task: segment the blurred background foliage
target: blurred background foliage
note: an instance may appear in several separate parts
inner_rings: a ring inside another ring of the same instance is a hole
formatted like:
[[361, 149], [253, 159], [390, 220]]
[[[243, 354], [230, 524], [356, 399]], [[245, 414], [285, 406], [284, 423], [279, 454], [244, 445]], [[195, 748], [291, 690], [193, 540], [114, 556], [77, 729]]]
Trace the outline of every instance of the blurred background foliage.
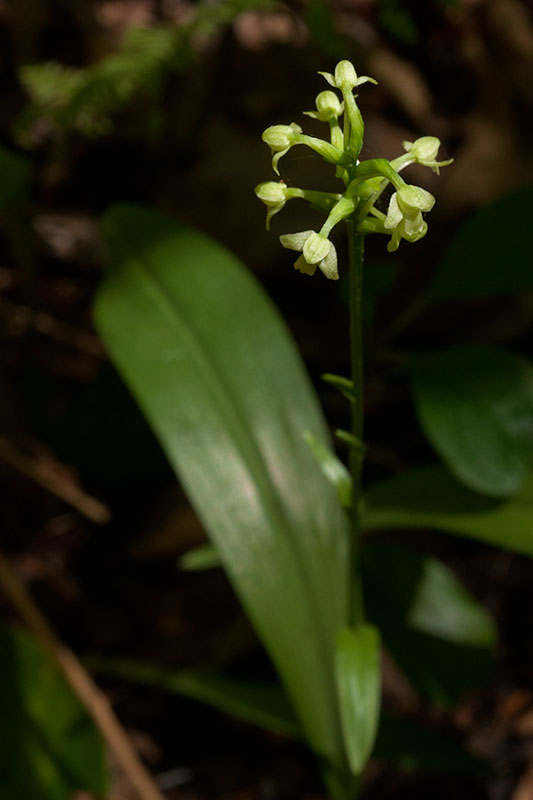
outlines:
[[[252, 187], [271, 176], [268, 153], [259, 136], [269, 124], [297, 121], [318, 92], [316, 70], [329, 70], [344, 56], [380, 84], [359, 94], [367, 128], [363, 157], [399, 155], [402, 141], [435, 134], [454, 163], [438, 177], [411, 167], [411, 180], [428, 188], [437, 198], [426, 239], [385, 260], [383, 242], [369, 242], [366, 276], [368, 458], [365, 477], [370, 484], [441, 456], [458, 480], [492, 498], [512, 498], [531, 462], [533, 276], [530, 235], [533, 212], [533, 8], [530, 0], [209, 0], [41, 0], [4, 0], [0, 4], [0, 226], [0, 404], [0, 481], [3, 546], [64, 638], [101, 670], [103, 685], [170, 798], [316, 797], [320, 785], [303, 749], [278, 735], [293, 731], [280, 698], [268, 696], [268, 710], [244, 701], [257, 715], [280, 710], [271, 735], [244, 726], [230, 688], [211, 679], [171, 681], [167, 670], [232, 665], [237, 674], [268, 680], [271, 672], [220, 571], [179, 572], [175, 559], [205, 539], [200, 524], [174, 479], [159, 446], [108, 360], [91, 324], [91, 301], [105, 266], [106, 252], [99, 230], [100, 215], [115, 202], [144, 203], [179, 218], [226, 244], [259, 277], [287, 320], [318, 389], [331, 427], [344, 426], [344, 400], [318, 380], [323, 371], [347, 372], [346, 287], [297, 276], [276, 235], [314, 226], [310, 213], [296, 205], [275, 218], [269, 234]], [[431, 533], [420, 524], [395, 538], [412, 546], [410, 551], [385, 542], [368, 549], [367, 579], [372, 615], [391, 635], [384, 663], [385, 718], [367, 788], [369, 798], [445, 796], [523, 800], [533, 791], [530, 757], [533, 728], [532, 563], [525, 555], [533, 534], [530, 522], [498, 529], [514, 541], [515, 554]], [[87, 777], [76, 758], [51, 780], [62, 799], [75, 788], [103, 792], [100, 744], [83, 731], [86, 721], [70, 695], [63, 697], [65, 728], [41, 731], [48, 716], [20, 691], [10, 701], [10, 713], [28, 733], [35, 773], [58, 770], [43, 741], [58, 743], [72, 724], [89, 737], [95, 771]], [[481, 653], [494, 648], [494, 629], [475, 604], [454, 642], [468, 652], [459, 662], [422, 613], [410, 627], [408, 649], [393, 638], [416, 608], [409, 585], [432, 597], [453, 596], [463, 612], [473, 595], [490, 611], [500, 634], [492, 676]], [[30, 642], [6, 631], [0, 638], [7, 686], [15, 663], [54, 687], [57, 679]], [[330, 188], [320, 159], [296, 149], [285, 160], [285, 175], [293, 185]], [[489, 451], [467, 452], [434, 398], [445, 395], [456, 420], [466, 409]], [[474, 369], [480, 391], [468, 396], [445, 375], [470, 376]], [[384, 563], [401, 576], [385, 594], [375, 577]], [[234, 716], [223, 717], [182, 697], [203, 698]], [[113, 775], [116, 798], [129, 797], [118, 773]], [[140, 670], [139, 661], [168, 668], [164, 674]], [[16, 621], [6, 601], [0, 600], [6, 622]], [[460, 735], [474, 757], [457, 748], [453, 736]], [[5, 782], [5, 797], [19, 794]], [[412, 727], [396, 728], [398, 715]]]

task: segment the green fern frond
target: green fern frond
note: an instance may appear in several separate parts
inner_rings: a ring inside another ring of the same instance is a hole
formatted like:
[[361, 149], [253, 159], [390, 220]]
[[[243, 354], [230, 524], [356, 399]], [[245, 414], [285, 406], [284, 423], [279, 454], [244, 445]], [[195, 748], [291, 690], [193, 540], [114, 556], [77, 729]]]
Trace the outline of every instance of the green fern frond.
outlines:
[[194, 19], [185, 26], [176, 27], [133, 28], [126, 33], [119, 49], [96, 64], [85, 68], [70, 68], [55, 62], [27, 65], [19, 69], [19, 79], [29, 95], [30, 103], [18, 120], [15, 134], [19, 142], [27, 146], [31, 143], [31, 132], [37, 122], [45, 122], [53, 130], [73, 130], [90, 137], [108, 134], [113, 126], [113, 114], [127, 106], [139, 92], [154, 98], [166, 78], [172, 73], [184, 71], [194, 58], [194, 40], [212, 36], [223, 26], [231, 23], [243, 10], [264, 9], [271, 6], [270, 0], [222, 0], [216, 4], [205, 0], [198, 5]]

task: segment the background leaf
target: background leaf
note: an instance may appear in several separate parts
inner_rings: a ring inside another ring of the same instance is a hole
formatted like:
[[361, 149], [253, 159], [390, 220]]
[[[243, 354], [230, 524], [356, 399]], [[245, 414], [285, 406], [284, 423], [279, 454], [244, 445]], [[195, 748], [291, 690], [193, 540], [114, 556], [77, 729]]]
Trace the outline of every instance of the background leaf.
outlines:
[[476, 213], [457, 233], [440, 263], [429, 292], [429, 300], [439, 300], [458, 297], [473, 297], [481, 295], [509, 294], [533, 289], [533, 272], [531, 268], [531, 219], [533, 215], [533, 187], [521, 189], [497, 201]]
[[520, 492], [510, 500], [503, 501], [473, 492], [462, 485], [441, 465], [429, 465], [408, 471], [375, 485], [366, 493], [365, 530], [409, 528], [429, 528], [473, 539], [501, 548], [533, 557], [533, 474], [529, 474]]
[[395, 765], [404, 772], [439, 773], [447, 774], [456, 773], [484, 775], [488, 770], [484, 763], [466, 751], [459, 740], [451, 735], [422, 727], [410, 719], [402, 719], [382, 714], [373, 757]]
[[223, 674], [199, 670], [173, 670], [168, 668], [126, 660], [97, 658], [90, 660], [91, 669], [100, 674], [109, 675], [144, 685], [149, 685], [199, 701], [238, 718], [278, 734], [297, 739], [302, 738], [302, 732], [286, 694], [279, 685], [233, 677]]
[[97, 295], [95, 321], [112, 357], [154, 429], [216, 547], [240, 599], [268, 649], [314, 748], [337, 765], [342, 759], [342, 744], [335, 689], [333, 659], [337, 632], [344, 623], [347, 603], [346, 519], [335, 492], [322, 473], [302, 434], [308, 429], [317, 440], [327, 442], [324, 422], [298, 355], [279, 316], [251, 275], [224, 249], [201, 234], [143, 208], [120, 206], [107, 213], [104, 227], [114, 267]]
[[0, 211], [12, 212], [24, 208], [29, 201], [30, 193], [31, 170], [29, 161], [11, 149], [0, 146], [0, 173], [2, 177], [0, 188]]
[[479, 347], [467, 347], [447, 350], [416, 358], [413, 365], [415, 403], [419, 419], [426, 435], [452, 472], [469, 487], [486, 494], [497, 496], [509, 496], [519, 488], [533, 459], [533, 365], [523, 357], [499, 350]]
[[21, 632], [0, 628], [0, 704], [2, 711], [0, 718], [0, 794], [3, 800], [21, 800], [25, 798], [38, 798], [42, 800], [70, 800], [74, 791], [85, 790], [103, 798], [108, 792], [108, 779], [104, 747], [99, 734], [85, 710], [68, 685], [57, 667], [29, 636]]
[[465, 588], [446, 565], [438, 560], [396, 545], [384, 544], [371, 544], [364, 552], [364, 586], [369, 617], [381, 630], [384, 640], [392, 655], [413, 685], [439, 703], [445, 705], [453, 704], [466, 689], [478, 686], [487, 677], [491, 664], [491, 654], [496, 642], [495, 626], [485, 609]]

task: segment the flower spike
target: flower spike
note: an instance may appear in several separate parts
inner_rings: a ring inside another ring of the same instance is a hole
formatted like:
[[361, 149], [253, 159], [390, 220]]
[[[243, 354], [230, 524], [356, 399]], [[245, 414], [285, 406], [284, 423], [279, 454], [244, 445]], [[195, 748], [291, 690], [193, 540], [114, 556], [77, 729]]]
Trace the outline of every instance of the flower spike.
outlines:
[[[367, 76], [359, 76], [351, 62], [343, 60], [337, 64], [333, 73], [320, 72], [331, 87], [342, 94], [342, 98], [328, 88], [316, 96], [316, 110], [303, 113], [330, 126], [329, 141], [305, 134], [297, 124], [271, 126], [263, 134], [263, 139], [271, 148], [273, 169], [278, 173], [279, 159], [295, 145], [305, 145], [335, 167], [335, 175], [344, 183], [344, 189], [339, 193], [289, 187], [283, 182], [266, 182], [256, 187], [256, 195], [267, 207], [267, 229], [273, 216], [283, 208], [289, 198], [305, 199], [312, 208], [327, 215], [318, 231], [308, 230], [279, 237], [283, 247], [296, 251], [300, 254], [294, 266], [299, 271], [312, 276], [319, 268], [329, 280], [338, 279], [337, 253], [329, 237], [333, 227], [348, 218], [360, 235], [383, 234], [390, 236], [387, 248], [390, 252], [397, 250], [401, 241], [415, 242], [426, 234], [427, 223], [423, 216], [433, 208], [434, 196], [424, 189], [406, 183], [400, 173], [407, 166], [417, 163], [430, 168], [438, 174], [440, 169], [453, 161], [438, 161], [439, 138], [427, 136], [403, 143], [405, 153], [391, 161], [382, 158], [360, 161], [359, 156], [363, 144], [364, 122], [354, 94], [356, 87], [375, 80]], [[376, 207], [377, 200], [390, 183], [394, 189], [386, 215]]]

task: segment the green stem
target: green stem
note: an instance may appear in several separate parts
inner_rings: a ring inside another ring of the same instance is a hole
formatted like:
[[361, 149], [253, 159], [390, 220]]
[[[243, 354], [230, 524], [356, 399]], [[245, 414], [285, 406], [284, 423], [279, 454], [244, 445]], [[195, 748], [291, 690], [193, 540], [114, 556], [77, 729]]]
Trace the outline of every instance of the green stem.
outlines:
[[364, 622], [364, 609], [359, 562], [361, 543], [361, 479], [364, 455], [364, 385], [362, 303], [363, 279], [364, 236], [357, 233], [357, 222], [353, 218], [348, 221], [349, 268], [350, 343], [351, 361], [351, 378], [353, 382], [354, 397], [351, 406], [351, 434], [360, 447], [350, 447], [350, 470], [352, 478], [352, 493], [349, 562], [351, 566], [350, 586], [351, 594], [349, 611], [351, 622], [356, 625]]

